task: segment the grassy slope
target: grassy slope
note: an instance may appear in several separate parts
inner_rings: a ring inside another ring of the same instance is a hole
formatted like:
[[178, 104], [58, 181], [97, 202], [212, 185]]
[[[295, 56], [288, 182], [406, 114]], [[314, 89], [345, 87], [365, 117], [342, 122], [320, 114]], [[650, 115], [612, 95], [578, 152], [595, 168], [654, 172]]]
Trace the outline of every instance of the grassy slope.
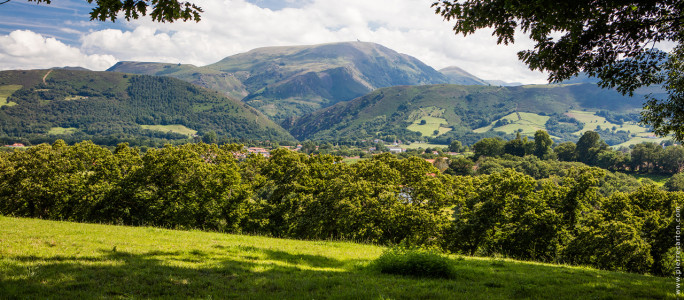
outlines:
[[[321, 110], [299, 119], [291, 129], [291, 133], [300, 138], [324, 138], [334, 135], [338, 137], [357, 134], [362, 128], [371, 133], [380, 131], [381, 127], [390, 127], [394, 129], [405, 129], [415, 121], [412, 117], [422, 109], [433, 107], [444, 111], [442, 116], [455, 132], [469, 132], [483, 126], [481, 123], [490, 124], [512, 113], [531, 113], [529, 121], [525, 128], [533, 133], [544, 117], [536, 114], [543, 113], [549, 115], [555, 113], [559, 114], [582, 108], [594, 110], [606, 109], [616, 112], [626, 112], [641, 108], [641, 99], [624, 97], [614, 91], [599, 88], [594, 85], [548, 85], [517, 87], [473, 86], [447, 85], [401, 86], [379, 89], [365, 96]], [[520, 125], [502, 129], [507, 132], [517, 130]]]
[[191, 137], [197, 134], [197, 131], [186, 127], [183, 125], [141, 125], [140, 124], [141, 128], [155, 131], [164, 132], [172, 132], [181, 134], [186, 135], [189, 137]]
[[501, 126], [495, 127], [494, 126], [497, 121], [490, 123], [490, 125], [473, 130], [475, 133], [482, 133], [491, 129], [511, 134], [515, 133], [520, 129], [522, 129], [522, 134], [533, 136], [537, 130], [546, 130], [545, 124], [550, 117], [538, 115], [538, 114], [522, 112], [516, 113], [515, 112], [498, 119], [501, 120], [508, 120], [509, 124]]
[[17, 104], [13, 102], [7, 102], [7, 98], [12, 95], [15, 91], [19, 90], [22, 86], [20, 85], [0, 85], [0, 107], [4, 106], [5, 105], [12, 106]]
[[115, 298], [224, 298], [279, 299], [327, 298], [354, 299], [384, 298], [403, 299], [467, 298], [471, 299], [538, 298], [554, 297], [570, 299], [623, 298], [674, 298], [673, 279], [571, 267], [497, 259], [454, 257], [453, 262], [459, 275], [453, 280], [415, 278], [380, 274], [367, 268], [368, 263], [379, 256], [384, 248], [370, 245], [323, 241], [302, 241], [190, 231], [176, 231], [141, 227], [135, 228], [0, 217], [0, 294], [10, 298], [64, 298], [73, 299], [110, 297]]
[[617, 131], [626, 131], [637, 135], [626, 142], [612, 146], [618, 148], [623, 146], [628, 147], [631, 145], [639, 144], [645, 142], [654, 142], [659, 143], [670, 138], [669, 137], [661, 138], [656, 138], [652, 132], [649, 132], [648, 128], [641, 126], [634, 122], [626, 122], [622, 125], [612, 123], [608, 121], [603, 117], [595, 115], [595, 112], [589, 111], [581, 111], [571, 110], [566, 115], [570, 116], [584, 123], [585, 125], [583, 129], [575, 133], [575, 135], [579, 136], [586, 131], [591, 130], [596, 130], [599, 126], [603, 129], [610, 129], [615, 126]]

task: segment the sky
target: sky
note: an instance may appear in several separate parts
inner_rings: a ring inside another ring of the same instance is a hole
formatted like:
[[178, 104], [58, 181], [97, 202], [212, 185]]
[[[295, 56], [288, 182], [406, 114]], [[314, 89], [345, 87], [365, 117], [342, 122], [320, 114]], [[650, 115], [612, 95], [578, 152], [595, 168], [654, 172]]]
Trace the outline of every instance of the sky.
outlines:
[[483, 79], [528, 83], [546, 83], [546, 74], [531, 71], [517, 59], [517, 51], [533, 49], [533, 43], [524, 36], [518, 36], [514, 45], [498, 45], [487, 29], [468, 36], [455, 35], [450, 24], [434, 13], [429, 0], [190, 0], [204, 9], [201, 22], [157, 23], [146, 17], [128, 22], [121, 18], [114, 22], [90, 21], [89, 13], [94, 6], [85, 0], [55, 0], [49, 5], [21, 0], [13, 0], [0, 6], [0, 70], [19, 69], [38, 69], [68, 66], [79, 66], [98, 71], [105, 70], [119, 61], [134, 61], [186, 63], [202, 66], [216, 62], [225, 57], [260, 47], [303, 45], [350, 41], [374, 42], [418, 59], [438, 70], [450, 66], [457, 66]]

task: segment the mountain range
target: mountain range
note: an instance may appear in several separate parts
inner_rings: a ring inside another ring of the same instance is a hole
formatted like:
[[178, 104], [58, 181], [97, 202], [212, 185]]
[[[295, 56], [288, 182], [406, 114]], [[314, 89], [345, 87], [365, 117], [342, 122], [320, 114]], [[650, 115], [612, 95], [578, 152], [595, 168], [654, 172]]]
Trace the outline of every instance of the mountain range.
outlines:
[[[62, 69], [0, 72], [0, 136], [8, 140], [29, 136], [33, 140], [63, 137], [91, 139], [105, 137], [110, 145], [115, 140], [155, 139], [159, 141], [187, 138], [212, 132], [223, 137], [238, 139], [290, 140], [294, 139], [341, 140], [377, 138], [412, 140], [428, 140], [439, 143], [454, 139], [470, 141], [489, 136], [505, 136], [520, 132], [528, 135], [536, 129], [550, 130], [557, 140], [572, 140], [586, 127], [579, 123], [604, 122], [602, 130], [608, 125], [616, 137], [616, 145], [639, 128], [620, 130], [625, 122], [634, 122], [643, 101], [640, 97], [628, 98], [608, 89], [599, 89], [591, 79], [582, 76], [562, 84], [517, 86], [502, 82], [496, 84], [479, 78], [458, 67], [449, 67], [438, 71], [414, 58], [374, 43], [346, 42], [319, 45], [260, 48], [227, 57], [208, 66], [145, 62], [119, 62], [106, 72], [94, 72], [72, 67]], [[593, 113], [610, 112], [611, 123], [597, 115], [579, 120], [569, 116], [574, 111]]]
[[593, 84], [572, 84], [568, 85], [533, 85], [514, 87], [471, 85], [446, 85], [400, 86], [379, 89], [362, 97], [314, 112], [297, 120], [290, 131], [297, 139], [337, 140], [342, 139], [367, 139], [371, 138], [410, 140], [430, 138], [434, 141], [445, 143], [452, 138], [472, 142], [486, 136], [502, 136], [519, 131], [530, 136], [538, 129], [550, 130], [558, 139], [577, 139], [563, 133], [573, 133], [581, 131], [582, 127], [563, 127], [555, 131], [547, 127], [548, 121], [569, 125], [574, 122], [565, 114], [572, 111], [608, 111], [623, 118], [623, 122], [633, 122], [641, 107], [643, 99], [623, 96], [612, 90], [599, 88]]
[[400, 53], [378, 44], [363, 42], [345, 42], [320, 45], [260, 48], [227, 57], [216, 63], [201, 67], [189, 65], [180, 65], [132, 62], [121, 62], [113, 66], [109, 71], [176, 77], [205, 87], [221, 91], [227, 95], [242, 100], [270, 117], [275, 121], [287, 127], [298, 117], [321, 108], [362, 96], [378, 88], [401, 85], [417, 85], [450, 83], [453, 79], [425, 64], [413, 57]]

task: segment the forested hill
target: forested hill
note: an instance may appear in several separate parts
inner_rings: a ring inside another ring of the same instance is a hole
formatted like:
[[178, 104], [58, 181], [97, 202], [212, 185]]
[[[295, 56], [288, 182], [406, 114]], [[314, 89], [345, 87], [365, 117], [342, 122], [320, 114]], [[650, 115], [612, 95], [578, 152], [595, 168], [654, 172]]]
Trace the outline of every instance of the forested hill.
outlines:
[[233, 74], [205, 67], [199, 67], [189, 64], [175, 64], [165, 63], [143, 62], [123, 61], [116, 64], [107, 70], [110, 71], [145, 75], [167, 76], [176, 78], [204, 87], [223, 92], [226, 96], [240, 100], [248, 94], [242, 82]]
[[[458, 139], [467, 142], [474, 142], [486, 136], [513, 134], [520, 129], [525, 134], [532, 134], [539, 129], [545, 129], [557, 139], [576, 140], [582, 130], [592, 129], [596, 130], [607, 129], [613, 134], [631, 135], [635, 131], [643, 99], [638, 97], [630, 98], [608, 89], [601, 89], [592, 84], [569, 85], [536, 85], [515, 87], [446, 85], [402, 86], [379, 89], [365, 96], [318, 111], [297, 121], [290, 131], [298, 139], [363, 139], [374, 138], [412, 140], [423, 138], [437, 142]], [[585, 116], [596, 117], [598, 121], [581, 119]], [[609, 134], [601, 132], [602, 137]]]
[[377, 88], [401, 85], [415, 85], [449, 83], [451, 79], [415, 58], [395, 51], [378, 44], [363, 42], [344, 42], [305, 46], [272, 47], [260, 48], [228, 57], [216, 63], [202, 67], [183, 65], [125, 62], [116, 65], [109, 70], [176, 77], [232, 95], [243, 95], [246, 102], [270, 116], [275, 121], [290, 125], [292, 120], [308, 112], [362, 96]]
[[29, 71], [0, 71], [0, 137], [2, 142], [21, 141], [35, 143], [55, 140], [59, 138], [72, 142], [90, 138], [100, 144], [111, 145], [121, 142], [128, 142], [139, 145], [159, 145], [174, 140], [188, 140], [195, 136], [209, 133], [236, 139], [291, 140], [292, 136], [259, 112], [236, 100], [230, 99], [217, 92], [196, 86], [174, 78], [137, 75], [109, 72], [100, 72], [69, 70], [33, 70]]

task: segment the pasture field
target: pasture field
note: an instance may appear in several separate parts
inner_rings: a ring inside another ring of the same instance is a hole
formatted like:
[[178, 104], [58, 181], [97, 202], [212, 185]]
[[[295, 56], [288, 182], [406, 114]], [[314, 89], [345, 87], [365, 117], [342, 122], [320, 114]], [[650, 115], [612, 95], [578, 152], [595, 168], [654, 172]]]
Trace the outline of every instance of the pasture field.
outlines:
[[525, 262], [499, 258], [481, 258], [450, 255], [450, 260], [457, 273], [455, 279], [432, 279], [383, 274], [370, 267], [370, 262], [378, 257], [386, 248], [374, 245], [332, 241], [308, 241], [194, 231], [180, 231], [146, 227], [130, 227], [25, 219], [0, 216], [0, 296], [9, 299], [93, 299], [97, 298], [218, 299], [508, 299], [534, 298], [579, 299], [675, 298], [675, 279], [625, 273], [604, 271], [581, 267]]
[[404, 144], [396, 146], [399, 147], [406, 149], [416, 149], [421, 148], [425, 149], [430, 148], [441, 148], [448, 147], [448, 145], [435, 144], [427, 143], [412, 143], [410, 144]]
[[70, 127], [66, 128], [62, 127], [52, 127], [48, 132], [49, 135], [67, 135], [75, 133], [78, 129], [76, 128]]
[[661, 143], [666, 140], [671, 139], [670, 137], [656, 137], [650, 134], [646, 133], [642, 133], [641, 136], [632, 137], [631, 139], [623, 143], [616, 145], [613, 146], [613, 148], [628, 147], [632, 145], [640, 144], [645, 142], [648, 143]]
[[593, 131], [597, 130], [599, 126], [603, 129], [611, 129], [615, 126], [617, 131], [624, 131], [640, 135], [644, 134], [644, 136], [649, 135], [645, 133], [649, 130], [645, 127], [641, 126], [634, 122], [626, 122], [621, 125], [609, 122], [604, 117], [598, 116], [592, 111], [582, 111], [572, 110], [565, 114], [576, 119], [584, 123], [585, 124], [583, 129], [573, 134], [580, 135], [586, 131], [593, 130]]
[[[494, 121], [487, 126], [475, 129], [474, 132], [479, 133], [483, 133], [492, 129], [496, 131], [504, 132], [509, 134], [513, 134], [522, 128], [521, 134], [524, 135], [533, 136], [537, 130], [546, 130], [545, 124], [550, 117], [528, 112], [514, 112]], [[495, 127], [495, 124], [501, 120], [506, 120], [510, 123], [502, 126]]]
[[141, 128], [155, 131], [166, 132], [172, 132], [181, 134], [186, 135], [189, 137], [195, 136], [194, 135], [198, 132], [183, 125], [141, 125], [140, 124]]
[[12, 106], [16, 105], [16, 103], [7, 101], [7, 98], [13, 94], [13, 93], [22, 88], [22, 86], [20, 85], [0, 85], [0, 107], [5, 106]]
[[[415, 120], [412, 124], [407, 127], [407, 129], [416, 132], [420, 132], [423, 136], [437, 136], [446, 133], [452, 129], [441, 125], [447, 126], [448, 122], [443, 118], [428, 116], [424, 116]], [[426, 124], [420, 125], [422, 120], [426, 120]], [[436, 129], [440, 134], [435, 135], [434, 132]]]

